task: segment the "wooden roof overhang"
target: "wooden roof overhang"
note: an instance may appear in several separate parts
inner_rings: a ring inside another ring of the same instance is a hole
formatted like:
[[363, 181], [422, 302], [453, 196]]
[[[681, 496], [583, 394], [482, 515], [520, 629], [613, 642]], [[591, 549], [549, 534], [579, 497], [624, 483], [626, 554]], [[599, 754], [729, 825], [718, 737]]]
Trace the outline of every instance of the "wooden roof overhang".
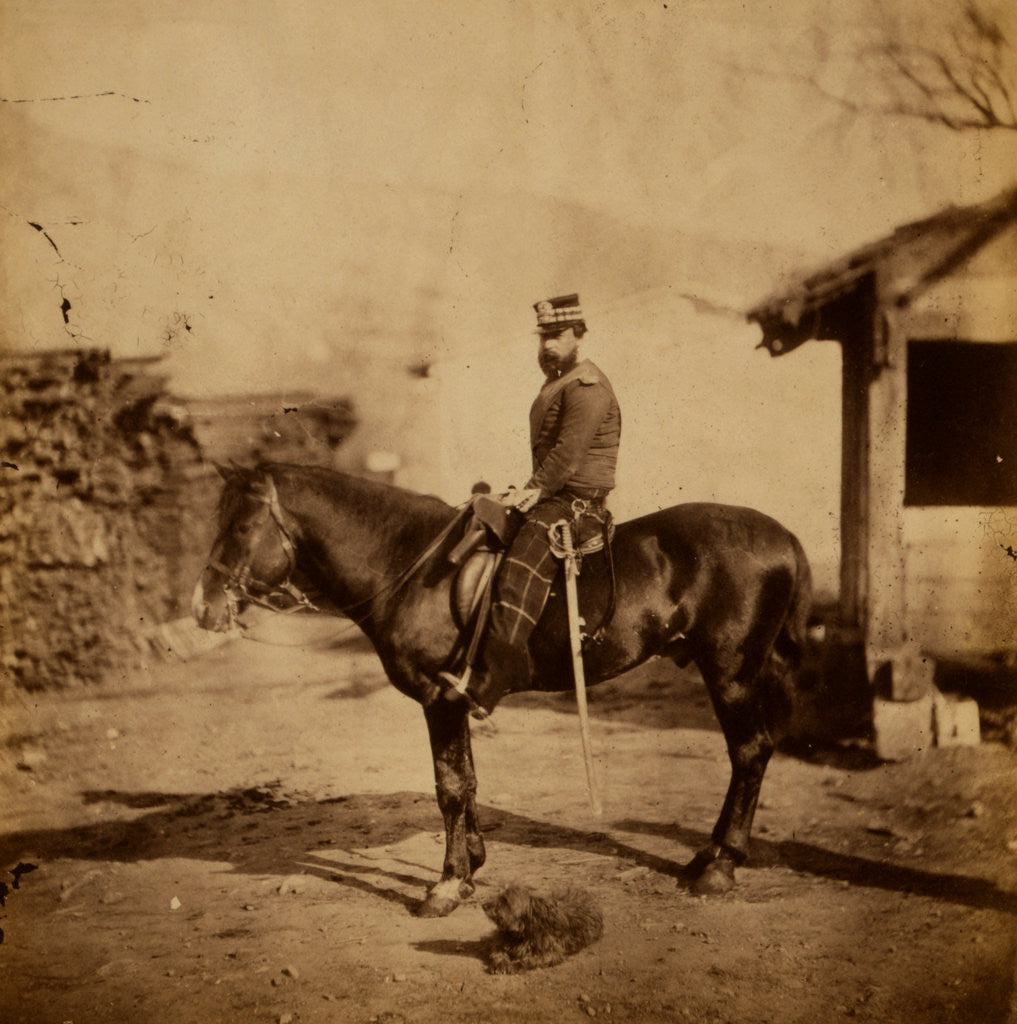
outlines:
[[960, 266], [1006, 226], [1017, 221], [1017, 186], [984, 203], [966, 207], [951, 207], [931, 217], [900, 227], [887, 237], [864, 246], [816, 270], [796, 276], [747, 312], [747, 319], [759, 323], [764, 335], [760, 344], [774, 356], [788, 353], [810, 339], [834, 339], [849, 343], [865, 330], [863, 323], [872, 324], [866, 315], [881, 307], [905, 307], [920, 294]]

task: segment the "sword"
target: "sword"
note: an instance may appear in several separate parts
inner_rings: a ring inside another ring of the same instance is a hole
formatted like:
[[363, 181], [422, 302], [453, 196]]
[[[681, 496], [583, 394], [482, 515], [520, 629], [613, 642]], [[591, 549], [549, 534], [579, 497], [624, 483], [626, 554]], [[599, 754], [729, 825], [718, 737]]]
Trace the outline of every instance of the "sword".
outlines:
[[569, 524], [563, 520], [560, 525], [561, 546], [565, 553], [564, 563], [566, 598], [575, 689], [586, 773], [591, 806], [594, 816], [600, 818], [603, 812], [599, 789], [596, 778], [591, 745], [584, 668], [581, 643], [580, 621], [576, 580], [578, 573], [576, 555]]

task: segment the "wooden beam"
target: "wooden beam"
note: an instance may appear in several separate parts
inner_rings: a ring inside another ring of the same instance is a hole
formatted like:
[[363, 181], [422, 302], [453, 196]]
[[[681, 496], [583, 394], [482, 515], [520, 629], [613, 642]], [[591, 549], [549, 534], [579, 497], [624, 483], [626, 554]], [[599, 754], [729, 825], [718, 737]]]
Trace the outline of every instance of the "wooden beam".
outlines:
[[841, 466], [840, 520], [841, 551], [840, 556], [839, 623], [850, 630], [861, 630], [865, 619], [867, 580], [865, 564], [868, 545], [867, 463], [869, 418], [868, 413], [867, 368], [869, 346], [857, 337], [842, 337]]
[[868, 388], [868, 492], [866, 497], [868, 526], [867, 551], [868, 597], [865, 620], [867, 641], [872, 646], [883, 649], [895, 649], [904, 643], [908, 637], [905, 596], [906, 563], [903, 533], [903, 517], [907, 399], [907, 347], [904, 332], [899, 329], [891, 311], [884, 308], [877, 313], [875, 329], [882, 366], [874, 369]]
[[872, 274], [858, 281], [855, 291], [824, 312], [828, 331], [842, 342], [842, 428], [840, 521], [841, 541], [840, 594], [839, 609], [841, 626], [863, 638], [867, 619], [868, 599], [869, 500], [870, 398], [869, 387], [872, 374], [872, 355], [874, 350], [875, 298], [875, 280]]
[[877, 282], [872, 323], [873, 337], [872, 362], [868, 388], [867, 530], [866, 571], [867, 600], [863, 620], [863, 633], [870, 680], [877, 695], [895, 701], [914, 701], [927, 696], [931, 689], [934, 665], [911, 640], [906, 597], [907, 555], [904, 540], [904, 497], [906, 473], [907, 391], [907, 334], [899, 322], [897, 310], [880, 290]]
[[906, 557], [903, 534], [903, 509], [907, 404], [907, 340], [890, 304], [881, 301], [875, 275], [863, 281], [844, 307], [830, 312], [842, 345], [842, 435], [841, 550], [839, 617], [848, 642], [852, 634], [864, 652], [869, 682], [876, 693], [893, 700], [911, 700], [928, 693], [930, 667], [910, 643], [905, 595]]

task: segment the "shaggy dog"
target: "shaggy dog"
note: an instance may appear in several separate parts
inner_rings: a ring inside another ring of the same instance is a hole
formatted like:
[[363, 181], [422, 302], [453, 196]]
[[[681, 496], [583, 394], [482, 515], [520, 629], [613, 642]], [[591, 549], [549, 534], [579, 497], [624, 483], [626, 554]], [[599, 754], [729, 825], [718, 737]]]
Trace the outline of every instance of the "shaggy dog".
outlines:
[[521, 885], [509, 885], [494, 898], [482, 904], [484, 911], [498, 928], [498, 946], [491, 952], [488, 962], [489, 973], [507, 974], [540, 967], [553, 966], [600, 938], [603, 930], [602, 914], [589, 893], [572, 887], [554, 891], [550, 897], [544, 897]]

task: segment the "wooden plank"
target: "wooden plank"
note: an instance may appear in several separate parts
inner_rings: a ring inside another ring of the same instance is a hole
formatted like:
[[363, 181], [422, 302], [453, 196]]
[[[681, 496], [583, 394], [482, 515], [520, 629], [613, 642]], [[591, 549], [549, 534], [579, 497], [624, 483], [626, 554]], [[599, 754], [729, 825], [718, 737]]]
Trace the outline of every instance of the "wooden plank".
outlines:
[[860, 332], [855, 337], [842, 337], [842, 428], [840, 522], [841, 541], [839, 615], [841, 625], [850, 629], [862, 627], [865, 613], [867, 580], [866, 567], [868, 528], [867, 484], [868, 480], [868, 403], [867, 374], [869, 345]]
[[906, 574], [903, 517], [907, 396], [907, 349], [903, 333], [897, 327], [892, 316], [883, 314], [881, 327], [888, 364], [873, 374], [869, 387], [869, 482], [867, 498], [868, 514], [868, 566], [867, 639], [872, 644], [888, 648], [898, 647], [907, 637], [906, 614], [904, 595]]
[[904, 535], [904, 498], [906, 466], [907, 394], [907, 337], [890, 305], [878, 302], [874, 330], [880, 358], [871, 375], [868, 390], [868, 431], [869, 435], [867, 513], [867, 600], [864, 625], [866, 652], [873, 683], [878, 683], [883, 695], [893, 700], [915, 700], [928, 694], [931, 681], [931, 668], [911, 641], [906, 596], [906, 549]]

